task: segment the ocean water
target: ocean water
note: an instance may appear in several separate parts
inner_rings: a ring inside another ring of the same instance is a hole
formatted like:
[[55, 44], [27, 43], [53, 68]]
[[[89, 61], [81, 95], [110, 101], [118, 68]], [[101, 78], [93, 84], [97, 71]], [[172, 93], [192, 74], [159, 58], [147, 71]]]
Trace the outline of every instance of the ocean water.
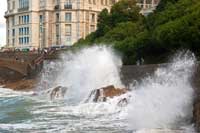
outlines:
[[[121, 59], [112, 48], [104, 46], [99, 47], [95, 46], [89, 48], [85, 48], [75, 52], [69, 52], [63, 55], [59, 61], [46, 63], [42, 72], [40, 82], [35, 90], [31, 92], [16, 92], [9, 89], [0, 88], [0, 133], [48, 133], [122, 133], [196, 133], [191, 122], [192, 112], [193, 90], [189, 82], [193, 72], [196, 60], [192, 53], [188, 52], [178, 53], [168, 66], [157, 69], [154, 74], [145, 78], [134, 86], [130, 84], [129, 88], [131, 91], [121, 96], [109, 99], [105, 102], [85, 102], [92, 90], [113, 84], [117, 87], [125, 87], [120, 79], [120, 69], [122, 65]], [[57, 86], [64, 86], [68, 88], [64, 96], [53, 99], [51, 99], [48, 90]], [[119, 106], [118, 102], [125, 97], [128, 101], [128, 106]]]

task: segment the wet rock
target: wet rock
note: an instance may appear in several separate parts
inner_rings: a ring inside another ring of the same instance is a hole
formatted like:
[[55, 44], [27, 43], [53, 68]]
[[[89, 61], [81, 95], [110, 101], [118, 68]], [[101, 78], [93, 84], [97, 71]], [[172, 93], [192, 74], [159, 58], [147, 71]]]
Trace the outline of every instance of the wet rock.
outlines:
[[[91, 102], [89, 101], [96, 102], [104, 102], [108, 99], [106, 98], [112, 98], [116, 96], [119, 96], [128, 92], [129, 90], [125, 88], [121, 89], [120, 88], [116, 88], [112, 85], [98, 89], [94, 90], [90, 93], [89, 98], [85, 101], [87, 102]], [[125, 99], [124, 101], [126, 101]]]
[[196, 127], [199, 132], [200, 130], [200, 95], [197, 99], [196, 97], [193, 108], [193, 119]]
[[117, 105], [121, 107], [125, 107], [128, 103], [128, 99], [126, 98], [124, 98], [120, 100]]
[[20, 80], [9, 82], [5, 82], [3, 87], [5, 88], [9, 88], [17, 91], [28, 91], [33, 90], [33, 87], [34, 89], [37, 81], [33, 79], [22, 79], [24, 80]]
[[49, 95], [51, 100], [57, 99], [64, 98], [64, 96], [68, 88], [66, 87], [58, 86], [54, 88], [47, 91], [47, 92]]

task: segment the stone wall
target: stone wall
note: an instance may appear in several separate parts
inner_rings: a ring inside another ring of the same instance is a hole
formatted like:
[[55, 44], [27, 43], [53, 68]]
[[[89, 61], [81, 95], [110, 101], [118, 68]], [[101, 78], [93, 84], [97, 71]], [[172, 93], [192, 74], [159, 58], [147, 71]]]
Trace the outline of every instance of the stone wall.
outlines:
[[122, 74], [121, 78], [122, 82], [127, 86], [128, 85], [135, 80], [139, 81], [143, 78], [147, 76], [149, 76], [159, 67], [167, 65], [165, 64], [154, 64], [150, 65], [140, 65], [142, 66], [131, 65], [123, 66], [121, 70], [121, 76]]
[[14, 61], [17, 57], [18, 60], [23, 60], [25, 62], [29, 62], [35, 59], [39, 56], [40, 56], [40, 54], [32, 52], [0, 52], [0, 59], [14, 59]]
[[11, 81], [15, 81], [21, 79], [22, 79], [25, 77], [19, 73], [16, 72], [6, 68], [0, 68], [0, 85], [4, 84], [6, 82]]

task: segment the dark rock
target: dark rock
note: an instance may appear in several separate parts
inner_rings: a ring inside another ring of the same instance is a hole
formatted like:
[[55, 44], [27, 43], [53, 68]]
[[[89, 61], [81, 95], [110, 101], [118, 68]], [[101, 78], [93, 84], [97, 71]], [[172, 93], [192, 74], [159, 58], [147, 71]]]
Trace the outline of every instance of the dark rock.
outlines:
[[123, 107], [127, 105], [128, 103], [128, 99], [126, 98], [124, 98], [120, 100], [117, 105], [121, 107]]
[[58, 87], [49, 90], [46, 92], [50, 95], [50, 99], [52, 100], [62, 98], [64, 98], [64, 96], [68, 88], [67, 87], [57, 86]]
[[7, 88], [8, 88], [18, 91], [29, 91], [34, 89], [37, 82], [37, 80], [31, 79], [21, 79], [23, 80], [11, 81], [13, 82], [9, 81], [11, 82], [6, 82], [2, 85], [5, 85], [2, 87]]
[[197, 130], [200, 131], [200, 96], [197, 96], [194, 102], [193, 107], [193, 120], [195, 124]]
[[94, 90], [90, 93], [89, 98], [85, 101], [87, 102], [91, 101], [96, 102], [104, 102], [108, 99], [106, 98], [112, 98], [116, 96], [119, 96], [128, 92], [130, 90], [123, 88], [124, 89], [116, 88], [112, 85], [110, 86], [105, 87], [98, 89]]

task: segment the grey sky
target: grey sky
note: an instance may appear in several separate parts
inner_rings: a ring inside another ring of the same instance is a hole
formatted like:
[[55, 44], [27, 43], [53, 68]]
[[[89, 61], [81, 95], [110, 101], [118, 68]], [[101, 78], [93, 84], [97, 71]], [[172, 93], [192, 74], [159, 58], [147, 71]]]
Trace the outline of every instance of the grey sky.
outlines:
[[7, 6], [7, 2], [6, 1], [8, 0], [0, 0], [0, 46], [5, 44], [6, 42], [6, 26], [4, 16]]

